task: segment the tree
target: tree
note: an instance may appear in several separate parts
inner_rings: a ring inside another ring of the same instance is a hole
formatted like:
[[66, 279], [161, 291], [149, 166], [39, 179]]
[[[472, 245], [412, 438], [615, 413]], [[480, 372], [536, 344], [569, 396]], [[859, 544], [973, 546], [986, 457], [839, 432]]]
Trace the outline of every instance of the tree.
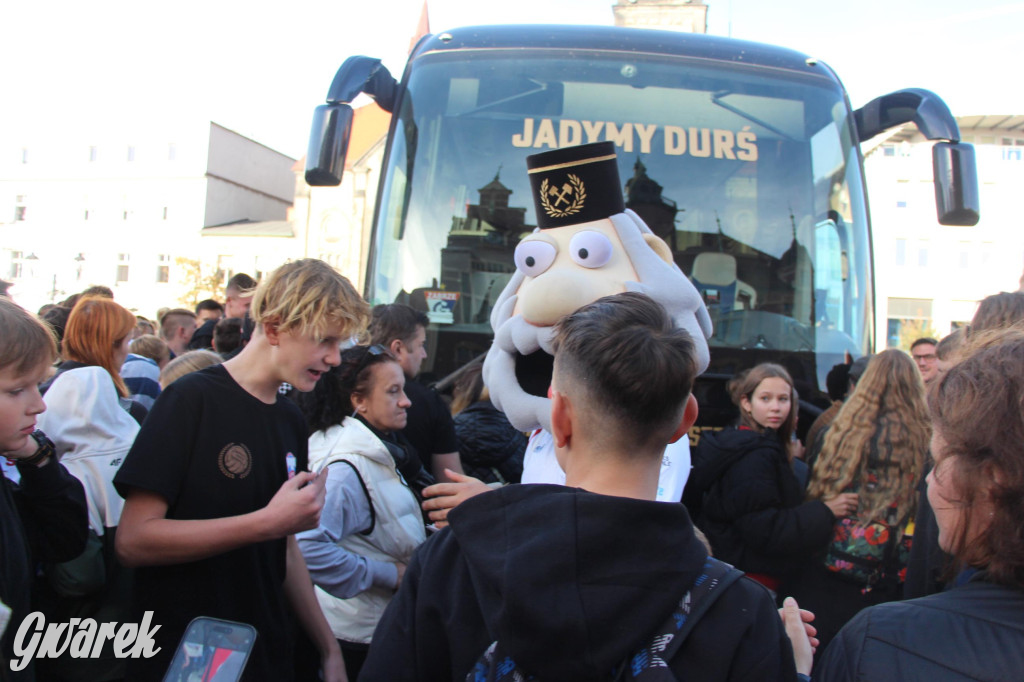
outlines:
[[179, 274], [178, 281], [183, 293], [179, 296], [179, 303], [188, 308], [194, 308], [199, 301], [210, 298], [217, 298], [222, 287], [222, 274], [215, 266], [203, 263], [198, 259], [191, 259], [178, 256], [175, 260]]
[[909, 351], [912, 343], [917, 339], [926, 337], [935, 339], [939, 339], [940, 337], [936, 330], [932, 328], [930, 320], [920, 319], [908, 319], [901, 322], [899, 333], [899, 348]]

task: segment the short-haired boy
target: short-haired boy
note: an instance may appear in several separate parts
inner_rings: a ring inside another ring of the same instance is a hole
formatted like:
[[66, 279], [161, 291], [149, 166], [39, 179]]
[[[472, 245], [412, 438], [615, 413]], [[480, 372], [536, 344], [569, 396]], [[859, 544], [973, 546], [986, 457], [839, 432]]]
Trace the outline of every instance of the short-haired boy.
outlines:
[[294, 613], [320, 651], [325, 680], [344, 679], [341, 652], [321, 612], [294, 533], [316, 527], [324, 497], [323, 480], [306, 472], [307, 430], [299, 408], [277, 393], [284, 381], [301, 391], [311, 391], [322, 374], [340, 362], [339, 346], [366, 326], [370, 310], [349, 282], [324, 262], [308, 259], [285, 264], [265, 279], [253, 297], [251, 312], [256, 328], [250, 343], [230, 361], [180, 378], [161, 393], [114, 482], [126, 500], [117, 538], [118, 555], [125, 564], [138, 567], [133, 608], [139, 619], [145, 611], [154, 611], [152, 622], [161, 626], [154, 639], [161, 650], [155, 658], [130, 660], [128, 680], [160, 680], [190, 619], [203, 615], [250, 623], [259, 633], [243, 680], [292, 680], [292, 642], [289, 611]]
[[33, 664], [15, 672], [7, 664], [14, 660], [13, 643], [22, 620], [31, 610], [31, 588], [37, 562], [62, 562], [75, 558], [84, 550], [89, 529], [83, 486], [57, 462], [52, 443], [36, 427], [36, 417], [47, 409], [37, 387], [48, 374], [57, 352], [54, 336], [45, 325], [7, 298], [0, 298], [0, 454], [16, 464], [21, 483], [17, 485], [0, 475], [0, 601], [12, 608], [11, 619], [0, 641], [0, 679], [33, 680]]
[[[614, 670], [648, 646], [704, 571], [707, 555], [683, 506], [655, 502], [663, 453], [668, 443], [684, 436], [697, 417], [697, 405], [690, 393], [696, 372], [694, 344], [685, 331], [675, 328], [661, 305], [641, 294], [625, 293], [596, 300], [568, 315], [555, 328], [551, 421], [558, 460], [566, 474], [566, 485], [514, 485], [470, 499], [449, 514], [450, 526], [421, 546], [404, 576], [403, 585], [378, 625], [360, 680], [463, 680], [494, 641], [520, 672], [542, 679], [612, 679]], [[744, 679], [772, 680], [796, 678], [792, 653], [772, 600], [764, 588], [744, 578], [725, 588], [667, 664], [679, 679], [711, 680]]]

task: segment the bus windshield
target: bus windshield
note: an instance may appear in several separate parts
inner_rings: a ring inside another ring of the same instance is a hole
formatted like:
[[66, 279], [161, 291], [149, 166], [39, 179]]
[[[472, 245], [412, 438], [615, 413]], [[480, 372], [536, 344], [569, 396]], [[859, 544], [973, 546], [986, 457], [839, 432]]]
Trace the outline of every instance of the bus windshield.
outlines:
[[832, 364], [865, 352], [871, 337], [871, 277], [867, 219], [860, 164], [849, 108], [838, 81], [776, 69], [652, 54], [535, 49], [461, 51], [424, 54], [411, 63], [388, 150], [367, 285], [371, 303], [404, 302], [428, 313], [430, 357], [423, 368], [430, 378], [441, 378], [487, 350], [491, 341], [490, 308], [514, 271], [513, 248], [537, 224], [526, 171], [525, 156], [558, 147], [608, 140], [616, 143], [625, 201], [671, 247], [676, 263], [702, 293], [714, 324], [711, 373], [728, 374], [765, 360], [799, 359], [788, 365], [799, 383], [817, 390]]

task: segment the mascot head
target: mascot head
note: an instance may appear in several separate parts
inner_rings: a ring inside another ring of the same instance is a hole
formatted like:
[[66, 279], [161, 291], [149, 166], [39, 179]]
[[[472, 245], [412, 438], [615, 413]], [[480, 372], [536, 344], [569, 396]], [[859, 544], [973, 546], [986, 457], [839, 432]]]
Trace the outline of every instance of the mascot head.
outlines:
[[677, 327], [687, 330], [695, 342], [699, 372], [703, 372], [710, 362], [707, 341], [712, 332], [710, 317], [698, 292], [674, 262], [668, 245], [653, 233], [635, 213], [625, 209], [613, 142], [603, 142], [545, 152], [526, 158], [538, 223], [537, 229], [519, 243], [515, 251], [516, 272], [495, 303], [490, 320], [496, 336], [484, 362], [484, 379], [494, 403], [517, 429], [527, 431], [539, 428], [550, 430], [550, 401], [548, 395], [553, 365], [551, 343], [553, 325], [565, 315], [601, 297], [627, 291], [642, 292], [664, 305]]

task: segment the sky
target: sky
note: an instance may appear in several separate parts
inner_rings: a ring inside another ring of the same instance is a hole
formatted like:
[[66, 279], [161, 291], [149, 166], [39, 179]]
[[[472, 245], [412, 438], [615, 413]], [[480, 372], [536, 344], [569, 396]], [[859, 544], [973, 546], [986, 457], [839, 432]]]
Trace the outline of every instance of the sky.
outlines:
[[[422, 0], [293, 0], [270, 3], [263, 0], [180, 0], [174, 3], [147, 3], [131, 0], [68, 1], [7, 0], [0, 11], [5, 36], [0, 43], [0, 70], [6, 90], [0, 104], [0, 135], [29, 141], [63, 130], [97, 135], [140, 127], [154, 129], [182, 119], [212, 120], [295, 158], [304, 155], [313, 108], [322, 102], [335, 71], [348, 56], [360, 54], [378, 57], [399, 77], [423, 4]], [[1024, 92], [1014, 74], [1019, 63], [1024, 3], [998, 0], [861, 0], [855, 3], [832, 0], [708, 0], [709, 33], [793, 48], [830, 64], [844, 83], [855, 108], [884, 93], [906, 87], [923, 87], [939, 93], [956, 115], [1024, 113]], [[428, 0], [431, 32], [468, 25], [522, 23], [612, 24], [611, 0]]]

